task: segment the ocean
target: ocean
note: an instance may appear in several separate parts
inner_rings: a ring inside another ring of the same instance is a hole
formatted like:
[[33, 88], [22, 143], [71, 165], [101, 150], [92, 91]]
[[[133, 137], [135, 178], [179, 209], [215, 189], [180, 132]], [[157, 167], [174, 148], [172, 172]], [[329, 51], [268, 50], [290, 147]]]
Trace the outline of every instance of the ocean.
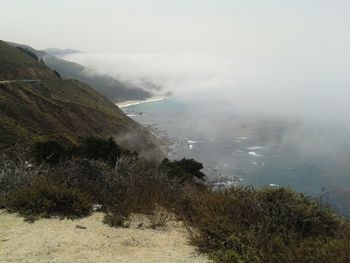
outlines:
[[125, 113], [171, 143], [169, 159], [193, 158], [202, 163], [208, 182], [219, 185], [244, 185], [258, 188], [266, 186], [275, 187], [290, 187], [297, 191], [322, 199], [344, 214], [350, 215], [350, 169], [348, 161], [350, 156], [350, 148], [338, 146], [330, 147], [323, 138], [312, 132], [297, 120], [263, 116], [243, 115], [230, 111], [218, 110], [219, 106], [203, 107], [199, 104], [193, 104], [187, 101], [175, 98], [168, 98], [163, 100], [159, 100], [123, 107]]

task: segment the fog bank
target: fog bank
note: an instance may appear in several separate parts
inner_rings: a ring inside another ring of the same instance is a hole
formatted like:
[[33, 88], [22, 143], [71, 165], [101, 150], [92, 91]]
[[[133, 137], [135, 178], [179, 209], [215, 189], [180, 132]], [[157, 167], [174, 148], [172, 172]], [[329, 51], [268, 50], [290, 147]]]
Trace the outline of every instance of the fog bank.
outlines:
[[193, 103], [199, 104], [203, 107], [212, 107], [219, 111], [232, 111], [244, 114], [263, 114], [307, 120], [308, 122], [317, 121], [342, 124], [342, 126], [349, 127], [350, 106], [347, 104], [350, 97], [350, 76], [346, 69], [350, 67], [350, 55], [348, 62], [341, 57], [327, 58], [329, 54], [310, 60], [305, 54], [298, 57], [253, 57], [246, 55], [235, 55], [187, 53], [188, 54], [75, 54], [64, 58], [84, 65], [101, 74], [106, 74], [124, 81], [128, 81], [147, 88], [144, 84], [150, 82], [161, 88], [160, 93], [170, 91], [176, 96]]

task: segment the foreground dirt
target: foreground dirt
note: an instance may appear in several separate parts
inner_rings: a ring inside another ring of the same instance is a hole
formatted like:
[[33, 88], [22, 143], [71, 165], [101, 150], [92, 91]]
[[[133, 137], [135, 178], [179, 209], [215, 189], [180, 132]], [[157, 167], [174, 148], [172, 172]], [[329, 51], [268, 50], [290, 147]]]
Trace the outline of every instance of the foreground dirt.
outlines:
[[[189, 245], [187, 231], [181, 222], [172, 221], [164, 228], [155, 230], [140, 225], [141, 221], [146, 223], [144, 216], [140, 215], [134, 215], [130, 228], [112, 228], [102, 223], [103, 213], [95, 213], [90, 217], [77, 220], [41, 219], [33, 223], [27, 223], [20, 217], [14, 214], [9, 214], [0, 210], [0, 262], [31, 262], [35, 263], [48, 262], [52, 263], [93, 262], [160, 262], [164, 263], [171, 262], [193, 262], [200, 263], [209, 262], [206, 256], [198, 254], [195, 247]], [[78, 225], [87, 228], [85, 229], [77, 228]]]

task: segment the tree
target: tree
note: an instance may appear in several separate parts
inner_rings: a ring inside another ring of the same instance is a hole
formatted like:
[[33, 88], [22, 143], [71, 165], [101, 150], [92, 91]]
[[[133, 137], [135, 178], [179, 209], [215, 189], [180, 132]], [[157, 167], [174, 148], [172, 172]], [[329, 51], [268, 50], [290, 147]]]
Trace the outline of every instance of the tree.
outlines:
[[67, 153], [66, 148], [62, 146], [56, 141], [49, 140], [50, 141], [36, 143], [35, 142], [33, 155], [37, 162], [46, 162], [52, 164], [56, 164], [67, 157]]
[[199, 170], [203, 169], [203, 164], [198, 162], [193, 159], [189, 159], [183, 158], [182, 160], [178, 161], [171, 161], [167, 158], [162, 161], [162, 162], [160, 166], [160, 169], [168, 174], [169, 177], [174, 178], [180, 179], [183, 182], [188, 182], [192, 181], [196, 178], [202, 180], [205, 176], [206, 175]]

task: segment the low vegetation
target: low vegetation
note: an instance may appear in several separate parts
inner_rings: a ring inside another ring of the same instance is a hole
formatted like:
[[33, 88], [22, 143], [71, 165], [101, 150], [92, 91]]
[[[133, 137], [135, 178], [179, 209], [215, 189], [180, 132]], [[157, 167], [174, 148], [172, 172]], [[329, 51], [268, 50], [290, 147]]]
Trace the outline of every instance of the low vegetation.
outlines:
[[171, 218], [171, 214], [164, 208], [160, 206], [156, 205], [154, 210], [150, 215], [149, 213], [148, 218], [150, 223], [150, 227], [154, 229], [159, 228], [157, 227], [162, 227], [166, 226], [166, 225]]
[[130, 224], [130, 220], [129, 220], [127, 215], [123, 215], [123, 214], [117, 211], [112, 211], [114, 212], [109, 212], [105, 214], [103, 221], [103, 222], [111, 227], [117, 227], [115, 228], [121, 227], [128, 228]]
[[169, 177], [178, 179], [179, 180], [183, 183], [188, 182], [192, 182], [194, 179], [203, 180], [205, 176], [206, 175], [200, 171], [203, 169], [203, 165], [193, 159], [189, 159], [183, 158], [182, 160], [178, 161], [171, 161], [168, 159], [164, 159], [160, 165], [160, 169], [168, 174]]
[[91, 212], [93, 203], [90, 195], [75, 188], [70, 187], [64, 183], [60, 183], [54, 180], [50, 181], [46, 176], [42, 178], [37, 178], [30, 184], [16, 189], [8, 194], [5, 201], [6, 207], [9, 211], [18, 212], [28, 218], [34, 219], [36, 217], [49, 217], [54, 215], [71, 218], [85, 216]]
[[189, 222], [198, 229], [198, 233], [191, 240], [203, 251], [208, 253], [218, 262], [348, 262], [350, 258], [350, 240], [349, 223], [343, 218], [335, 214], [328, 208], [321, 205], [316, 201], [292, 190], [287, 188], [267, 188], [256, 190], [252, 188], [234, 187], [221, 192], [208, 190], [195, 191], [191, 189], [185, 196], [185, 201], [188, 205], [185, 213]]
[[56, 164], [65, 160], [79, 157], [88, 159], [93, 160], [100, 160], [105, 162], [112, 166], [115, 166], [117, 160], [122, 154], [137, 157], [138, 154], [135, 152], [132, 153], [118, 145], [112, 137], [107, 140], [100, 138], [91, 136], [89, 137], [81, 137], [78, 145], [71, 145], [66, 147], [56, 141], [51, 140], [43, 142], [39, 142], [34, 145], [33, 155], [37, 163], [46, 162], [50, 164]]
[[257, 190], [250, 187], [234, 187], [221, 191], [215, 191], [201, 182], [205, 175], [201, 171], [202, 165], [191, 158], [178, 161], [165, 160], [159, 164], [142, 158], [135, 154], [125, 151], [110, 139], [85, 138], [81, 140], [81, 144], [72, 149], [53, 141], [34, 146], [36, 159], [24, 161], [24, 157], [3, 157], [0, 162], [0, 205], [12, 212], [17, 212], [30, 218], [58, 215], [70, 218], [88, 215], [96, 204], [100, 205], [105, 213], [104, 222], [113, 227], [130, 227], [130, 213], [142, 213], [147, 215], [150, 228], [164, 227], [173, 215], [183, 220], [191, 231], [191, 241], [202, 251], [209, 254], [214, 261], [221, 262], [350, 262], [350, 227], [348, 221], [317, 201], [311, 198], [287, 188], [273, 188], [269, 187]]

